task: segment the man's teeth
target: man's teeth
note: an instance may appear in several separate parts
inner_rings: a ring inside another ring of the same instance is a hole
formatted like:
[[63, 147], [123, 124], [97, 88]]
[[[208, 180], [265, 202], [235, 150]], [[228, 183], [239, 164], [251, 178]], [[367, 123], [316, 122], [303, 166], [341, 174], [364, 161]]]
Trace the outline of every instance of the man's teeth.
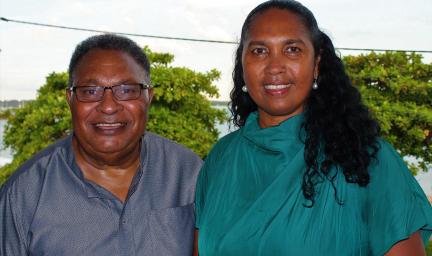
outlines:
[[267, 89], [272, 90], [277, 90], [284, 89], [290, 87], [290, 84], [280, 85], [275, 85], [269, 84], [271, 85], [267, 85], [263, 86]]
[[96, 126], [99, 127], [116, 127], [121, 126], [124, 124], [120, 123], [97, 123]]

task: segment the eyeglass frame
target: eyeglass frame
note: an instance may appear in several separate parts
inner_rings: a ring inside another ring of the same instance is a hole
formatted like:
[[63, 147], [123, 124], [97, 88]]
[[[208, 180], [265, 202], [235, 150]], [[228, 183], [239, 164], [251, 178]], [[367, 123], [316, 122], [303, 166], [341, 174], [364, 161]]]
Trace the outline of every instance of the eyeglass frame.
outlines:
[[[103, 100], [105, 95], [105, 91], [109, 88], [112, 92], [114, 98], [119, 101], [123, 101], [134, 100], [138, 99], [141, 95], [141, 91], [144, 90], [152, 88], [153, 87], [149, 84], [145, 82], [141, 83], [123, 83], [115, 85], [109, 86], [100, 86], [96, 85], [88, 86], [77, 86], [73, 85], [67, 89], [73, 93], [74, 92], [75, 92], [77, 100], [81, 102], [88, 103], [99, 102]], [[118, 99], [113, 89], [115, 87], [124, 86], [126, 85], [139, 85], [140, 87], [140, 93], [136, 98], [126, 99]], [[85, 88], [83, 87], [89, 88], [93, 87], [98, 88], [103, 88], [103, 92], [101, 97], [99, 100], [93, 101], [84, 101], [79, 98], [77, 92], [76, 94], [76, 89], [79, 88]]]

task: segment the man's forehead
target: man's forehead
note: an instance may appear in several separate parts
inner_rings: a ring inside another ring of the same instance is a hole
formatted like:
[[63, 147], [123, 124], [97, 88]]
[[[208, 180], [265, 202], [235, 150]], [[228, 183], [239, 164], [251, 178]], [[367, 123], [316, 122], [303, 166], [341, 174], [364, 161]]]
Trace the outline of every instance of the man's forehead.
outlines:
[[130, 55], [121, 51], [105, 50], [95, 50], [88, 53], [81, 59], [76, 68], [74, 74], [74, 81], [80, 83], [86, 82], [93, 83], [97, 82], [102, 84], [107, 83], [136, 82], [140, 82], [146, 79], [146, 73], [143, 67], [138, 64]]
[[114, 50], [100, 49], [96, 48], [98, 49], [93, 49], [88, 52], [84, 55], [82, 57], [78, 64], [79, 65], [86, 62], [97, 63], [100, 65], [110, 65], [121, 62], [130, 62], [139, 65], [130, 54], [123, 51], [118, 50]]
[[123, 69], [132, 69], [136, 71], [145, 72], [144, 68], [128, 53], [121, 51], [115, 50], [94, 49], [85, 54], [77, 64], [76, 69], [86, 69], [91, 68], [89, 69], [102, 68], [100, 67], [106, 68], [113, 67]]

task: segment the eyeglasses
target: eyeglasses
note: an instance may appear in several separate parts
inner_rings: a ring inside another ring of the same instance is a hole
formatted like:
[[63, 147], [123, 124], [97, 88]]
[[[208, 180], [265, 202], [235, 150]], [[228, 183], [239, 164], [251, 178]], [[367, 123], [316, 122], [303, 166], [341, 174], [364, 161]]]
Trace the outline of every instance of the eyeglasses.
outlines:
[[134, 84], [123, 84], [111, 86], [73, 86], [69, 88], [69, 90], [75, 92], [78, 100], [82, 102], [97, 102], [103, 100], [105, 90], [109, 89], [112, 90], [115, 99], [121, 101], [133, 100], [138, 99], [141, 95], [141, 91], [145, 89], [149, 89], [151, 86], [145, 83], [138, 83]]

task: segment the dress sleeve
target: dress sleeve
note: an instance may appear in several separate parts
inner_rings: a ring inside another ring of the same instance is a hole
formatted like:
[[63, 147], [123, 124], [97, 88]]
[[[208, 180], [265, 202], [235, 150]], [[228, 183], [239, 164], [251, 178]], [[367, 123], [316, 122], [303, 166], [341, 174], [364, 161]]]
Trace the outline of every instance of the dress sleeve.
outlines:
[[205, 160], [204, 164], [201, 169], [198, 176], [197, 181], [195, 193], [195, 228], [199, 229], [202, 218], [202, 209], [204, 208], [206, 191], [207, 189], [207, 169], [210, 164], [210, 154]]
[[423, 241], [426, 247], [432, 231], [432, 209], [430, 204], [421, 188], [399, 155], [392, 146], [382, 140], [381, 146], [376, 159], [371, 165], [370, 170], [370, 180], [368, 192], [369, 203], [367, 220], [369, 229], [369, 238], [372, 255], [383, 255], [390, 250], [393, 245], [402, 240], [406, 239], [415, 232], [420, 231]]
[[24, 230], [23, 232], [22, 224], [20, 221], [19, 214], [17, 214], [14, 202], [12, 193], [4, 187], [0, 191], [0, 228], [1, 232], [0, 237], [0, 255], [27, 255], [27, 247], [25, 243]]

